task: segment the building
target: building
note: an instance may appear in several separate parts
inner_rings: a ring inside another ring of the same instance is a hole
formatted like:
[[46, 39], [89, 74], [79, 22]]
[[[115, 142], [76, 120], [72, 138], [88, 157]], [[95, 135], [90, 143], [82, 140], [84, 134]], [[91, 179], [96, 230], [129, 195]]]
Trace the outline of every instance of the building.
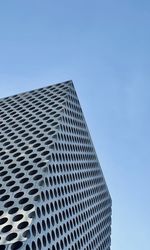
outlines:
[[110, 250], [111, 220], [111, 198], [93, 145], [90, 136], [72, 80], [64, 83], [54, 85], [9, 97], [0, 100], [0, 250], [12, 250], [16, 249], [31, 250], [62, 250], [60, 249], [77, 250], [81, 249], [88, 250]]

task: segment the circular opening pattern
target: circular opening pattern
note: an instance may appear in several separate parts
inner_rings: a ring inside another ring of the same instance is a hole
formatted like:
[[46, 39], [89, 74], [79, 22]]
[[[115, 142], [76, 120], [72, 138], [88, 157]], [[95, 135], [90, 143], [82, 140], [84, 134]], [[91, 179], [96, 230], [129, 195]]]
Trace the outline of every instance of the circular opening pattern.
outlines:
[[[6, 242], [11, 244], [10, 249], [15, 249], [36, 250], [40, 249], [53, 250], [65, 249], [72, 250], [84, 249], [89, 250], [96, 249], [98, 250], [109, 249], [110, 243], [110, 219], [111, 211], [110, 207], [111, 201], [106, 189], [105, 184], [87, 129], [79, 103], [73, 88], [62, 84], [42, 89], [0, 100], [0, 115], [2, 118], [0, 122], [0, 128], [2, 132], [0, 136], [1, 143], [0, 148], [0, 159], [3, 163], [0, 167], [0, 174], [2, 181], [0, 184], [0, 199], [2, 202], [2, 207], [0, 211], [0, 221]], [[22, 236], [27, 239], [25, 242], [18, 241]], [[29, 245], [28, 238], [33, 236], [35, 237]], [[5, 212], [8, 207], [8, 219]], [[28, 229], [31, 222], [31, 230]], [[15, 227], [19, 229], [15, 233]], [[14, 222], [10, 226], [10, 221]], [[4, 245], [0, 245], [2, 249]]]

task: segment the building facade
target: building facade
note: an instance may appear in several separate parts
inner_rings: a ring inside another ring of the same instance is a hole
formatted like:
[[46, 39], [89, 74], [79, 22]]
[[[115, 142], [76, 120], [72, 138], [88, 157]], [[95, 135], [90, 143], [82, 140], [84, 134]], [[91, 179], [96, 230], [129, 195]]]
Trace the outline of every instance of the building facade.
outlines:
[[9, 97], [0, 100], [0, 250], [12, 250], [16, 249], [31, 250], [78, 250], [82, 249], [87, 250], [110, 250], [111, 222], [111, 198], [96, 154], [72, 81], [54, 85]]

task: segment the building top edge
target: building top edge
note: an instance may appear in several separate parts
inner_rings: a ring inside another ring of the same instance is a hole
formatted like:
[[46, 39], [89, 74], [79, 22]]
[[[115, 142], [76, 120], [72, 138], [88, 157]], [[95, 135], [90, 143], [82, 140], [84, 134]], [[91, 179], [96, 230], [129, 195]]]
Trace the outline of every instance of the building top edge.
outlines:
[[63, 85], [67, 85], [72, 84], [73, 86], [73, 81], [71, 80], [65, 80], [67, 81], [55, 83], [49, 84], [45, 86], [29, 90], [14, 94], [13, 95], [7, 96], [0, 98], [0, 101], [4, 100], [8, 98], [14, 97], [18, 95], [22, 95], [26, 93], [32, 93], [33, 91], [37, 91], [51, 87], [56, 86]]

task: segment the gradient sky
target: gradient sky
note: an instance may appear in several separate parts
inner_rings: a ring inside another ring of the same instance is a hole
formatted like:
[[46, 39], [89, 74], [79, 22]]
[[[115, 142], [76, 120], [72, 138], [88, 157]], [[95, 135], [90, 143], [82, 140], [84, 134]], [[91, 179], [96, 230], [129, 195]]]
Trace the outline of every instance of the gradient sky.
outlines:
[[110, 0], [73, 1], [67, 0], [60, 1], [56, 0], [40, 0], [10, 1], [0, 1], [0, 97], [8, 96], [10, 95], [70, 79], [74, 82], [96, 149], [113, 201], [112, 250], [146, 250], [150, 249], [150, 160], [150, 1], [128, 0], [124, 1]]

